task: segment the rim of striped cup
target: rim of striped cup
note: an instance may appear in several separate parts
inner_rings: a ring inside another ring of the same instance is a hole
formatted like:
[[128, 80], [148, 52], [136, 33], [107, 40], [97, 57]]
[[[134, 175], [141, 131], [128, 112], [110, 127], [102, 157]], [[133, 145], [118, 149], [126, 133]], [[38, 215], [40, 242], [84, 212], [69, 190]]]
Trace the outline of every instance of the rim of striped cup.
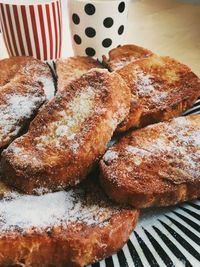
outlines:
[[13, 0], [1, 0], [1, 4], [14, 5], [19, 6], [24, 5], [22, 6], [37, 5], [43, 5], [50, 4], [54, 2], [62, 2], [59, 0], [17, 0], [19, 1]]

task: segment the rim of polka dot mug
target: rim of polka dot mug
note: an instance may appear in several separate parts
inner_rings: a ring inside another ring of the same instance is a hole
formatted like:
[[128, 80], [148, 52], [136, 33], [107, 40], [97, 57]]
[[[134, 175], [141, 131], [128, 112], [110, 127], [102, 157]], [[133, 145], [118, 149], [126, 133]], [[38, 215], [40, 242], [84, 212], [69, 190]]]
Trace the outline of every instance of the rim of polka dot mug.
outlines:
[[102, 56], [108, 53], [112, 48], [116, 47], [125, 43], [125, 39], [124, 38], [127, 21], [128, 8], [129, 0], [121, 1], [123, 0], [69, 0], [68, 5], [72, 42], [74, 53], [75, 55], [88, 56], [92, 56], [97, 58], [101, 60]]

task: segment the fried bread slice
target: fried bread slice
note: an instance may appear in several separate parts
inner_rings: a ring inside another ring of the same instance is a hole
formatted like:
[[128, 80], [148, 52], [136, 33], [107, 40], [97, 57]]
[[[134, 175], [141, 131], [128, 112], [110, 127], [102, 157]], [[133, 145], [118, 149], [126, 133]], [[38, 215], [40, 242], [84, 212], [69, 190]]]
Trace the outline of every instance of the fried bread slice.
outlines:
[[0, 125], [0, 149], [1, 149], [10, 144], [27, 126], [36, 114], [38, 110], [45, 101], [53, 96], [55, 90], [52, 76], [49, 67], [44, 63], [31, 57], [12, 57], [8, 59], [0, 60], [0, 67], [1, 71], [0, 80], [0, 118], [1, 116]]
[[126, 82], [130, 89], [132, 94], [131, 105], [130, 112], [125, 121], [120, 124], [117, 131], [125, 131], [131, 128], [142, 127], [156, 122], [165, 121], [182, 114], [186, 110], [193, 105], [193, 104], [200, 95], [200, 79], [185, 65], [169, 57], [165, 57], [153, 55], [151, 57], [132, 63], [117, 71]]
[[74, 185], [84, 178], [88, 172], [92, 169], [100, 157], [104, 154], [107, 144], [110, 140], [114, 131], [119, 123], [125, 118], [129, 111], [130, 99], [130, 91], [121, 77], [115, 73], [110, 73], [106, 70], [94, 69], [69, 84], [66, 90], [56, 95], [54, 99], [45, 105], [35, 119], [31, 123], [28, 133], [14, 141], [2, 154], [1, 165], [5, 180], [11, 185], [27, 193], [41, 193], [41, 191], [55, 190], [59, 190], [69, 185]]
[[0, 61], [0, 68], [1, 72], [0, 79], [0, 89], [1, 91], [1, 86], [3, 86], [9, 83], [14, 79], [19, 76], [23, 78], [24, 81], [26, 79], [41, 83], [47, 99], [49, 100], [54, 97], [55, 89], [54, 82], [51, 71], [48, 65], [45, 63], [39, 60], [32, 57], [26, 56], [17, 56], [15, 57], [8, 58], [1, 60]]
[[22, 56], [18, 57], [13, 57], [0, 60], [0, 68], [1, 72], [0, 79], [0, 86], [3, 86], [11, 81], [24, 67], [31, 59], [32, 61], [32, 57], [29, 57]]
[[58, 82], [57, 91], [62, 91], [68, 83], [78, 78], [85, 73], [93, 68], [103, 68], [103, 66], [96, 60], [90, 57], [82, 56], [78, 56], [74, 57], [70, 57], [65, 59], [57, 59], [56, 62], [56, 70]]
[[195, 199], [200, 197], [200, 115], [191, 115], [191, 116], [175, 118], [169, 122], [164, 122], [152, 125], [145, 128], [134, 131], [127, 136], [123, 138], [106, 152], [100, 163], [101, 173], [101, 183], [107, 195], [117, 202], [130, 204], [138, 208], [142, 208], [154, 206], [167, 206], [176, 204], [188, 200]]
[[40, 267], [51, 266], [82, 267], [87, 264], [96, 262], [112, 254], [120, 249], [128, 239], [138, 219], [139, 211], [135, 209], [128, 207], [116, 205], [109, 201], [99, 186], [94, 183], [95, 177], [70, 190], [47, 194], [39, 196], [22, 195], [18, 193], [6, 194], [0, 202], [0, 266], [29, 266]]
[[4, 148], [12, 142], [27, 126], [31, 120], [36, 114], [41, 105], [45, 102], [46, 98], [41, 84], [32, 80], [19, 76], [14, 78], [8, 83], [5, 85], [0, 87], [0, 145], [0, 149]]
[[140, 59], [142, 59], [150, 56], [154, 53], [153, 52], [149, 50], [142, 47], [131, 44], [127, 44], [129, 45], [125, 45], [112, 49], [109, 53], [108, 59], [106, 56], [103, 56], [103, 63], [110, 71], [114, 71], [118, 70], [123, 67], [132, 62], [134, 62]]

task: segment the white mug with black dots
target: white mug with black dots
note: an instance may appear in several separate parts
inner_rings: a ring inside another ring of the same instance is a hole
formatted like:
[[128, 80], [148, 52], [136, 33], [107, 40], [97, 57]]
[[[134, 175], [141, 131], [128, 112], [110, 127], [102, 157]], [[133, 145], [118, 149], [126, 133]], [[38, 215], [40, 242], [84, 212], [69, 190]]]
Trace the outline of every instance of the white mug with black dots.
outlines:
[[127, 22], [128, 4], [129, 0], [121, 1], [123, 0], [68, 0], [69, 10], [70, 27], [74, 54], [84, 56], [90, 56], [95, 57], [101, 60], [102, 56], [107, 54], [111, 49], [116, 47], [125, 43], [124, 36]]

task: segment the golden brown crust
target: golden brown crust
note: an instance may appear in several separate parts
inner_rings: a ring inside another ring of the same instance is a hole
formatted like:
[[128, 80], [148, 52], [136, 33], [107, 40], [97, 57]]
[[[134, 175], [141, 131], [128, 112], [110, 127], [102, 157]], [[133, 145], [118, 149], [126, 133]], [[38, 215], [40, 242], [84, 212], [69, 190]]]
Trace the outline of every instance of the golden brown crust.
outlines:
[[127, 115], [129, 111], [130, 100], [130, 92], [123, 80], [117, 73], [110, 73], [106, 70], [93, 69], [85, 75], [69, 84], [65, 91], [59, 94], [42, 109], [31, 125], [28, 133], [11, 144], [2, 154], [1, 166], [7, 183], [28, 193], [38, 193], [38, 189], [42, 187], [46, 190], [57, 190], [66, 186], [75, 184], [84, 178], [105, 151], [107, 143], [109, 142], [116, 127]]
[[101, 171], [101, 183], [105, 191], [111, 198], [120, 203], [127, 203], [139, 208], [154, 206], [167, 206], [176, 204], [180, 202], [197, 198], [200, 196], [200, 157], [199, 159], [200, 147], [199, 137], [200, 135], [200, 115], [194, 115], [192, 116], [175, 118], [170, 122], [156, 124], [131, 133], [126, 137], [122, 138], [119, 142], [107, 151], [100, 163]]
[[[111, 255], [122, 247], [127, 240], [135, 225], [138, 219], [139, 211], [124, 207], [117, 206], [108, 200], [98, 186], [92, 182], [86, 181], [85, 185], [81, 185], [76, 189], [70, 190], [69, 193], [60, 192], [51, 194], [51, 204], [56, 201], [56, 194], [63, 194], [63, 198], [67, 199], [63, 202], [59, 203], [60, 214], [64, 210], [63, 220], [54, 225], [48, 225], [48, 220], [46, 223], [46, 228], [32, 227], [26, 228], [26, 220], [24, 215], [27, 211], [26, 205], [30, 208], [34, 209], [34, 199], [28, 196], [18, 196], [13, 199], [0, 201], [0, 205], [7, 205], [7, 209], [1, 206], [5, 213], [1, 213], [0, 216], [4, 221], [0, 226], [0, 266], [8, 266], [18, 264], [18, 266], [31, 266], [35, 267], [44, 266], [51, 266], [82, 267], [87, 264], [95, 262]], [[40, 209], [47, 208], [47, 217], [48, 215], [48, 207], [46, 207], [47, 201], [41, 201]], [[10, 226], [10, 217], [13, 224], [13, 218], [17, 218], [17, 222], [14, 226]], [[44, 215], [40, 213], [41, 219], [39, 216], [37, 222], [44, 221]], [[81, 205], [85, 212], [75, 209]], [[19, 205], [17, 201], [23, 200], [26, 197], [26, 201]], [[37, 196], [35, 202], [39, 198], [48, 197], [46, 196]], [[97, 214], [101, 212], [101, 215], [98, 220]], [[15, 205], [15, 210], [10, 209]], [[72, 222], [65, 220], [70, 218]], [[68, 217], [64, 217], [68, 214]]]
[[0, 118], [1, 116], [0, 125], [0, 147], [1, 149], [10, 144], [16, 137], [20, 135], [23, 130], [27, 128], [31, 119], [33, 119], [41, 105], [45, 102], [46, 99], [42, 88], [40, 84], [36, 82], [25, 80], [24, 82], [21, 78], [20, 80], [15, 79], [12, 83], [7, 84], [0, 89]]
[[27, 128], [30, 122], [34, 117], [41, 106], [54, 91], [54, 86], [53, 81], [49, 67], [44, 63], [30, 57], [13, 57], [8, 59], [0, 60], [1, 77], [0, 78], [0, 118], [1, 116], [0, 125], [0, 149], [1, 149], [8, 145]]
[[64, 59], [60, 59], [56, 60], [56, 71], [58, 79], [58, 91], [62, 91], [70, 82], [78, 78], [85, 73], [93, 68], [103, 68], [103, 67], [99, 62], [94, 59], [90, 57], [82, 56], [77, 56], [75, 57], [71, 57]]
[[33, 60], [33, 58], [31, 57], [26, 57], [23, 56], [19, 57], [13, 57], [0, 60], [0, 68], [1, 72], [0, 79], [0, 86], [2, 86], [10, 82], [16, 75], [17, 74], [22, 71], [25, 65], [29, 62]]
[[47, 99], [49, 100], [54, 97], [55, 89], [54, 82], [51, 71], [47, 64], [39, 60], [32, 57], [20, 56], [16, 57], [13, 57], [0, 60], [0, 68], [1, 72], [0, 83], [0, 87], [5, 85], [9, 83], [15, 79], [16, 77], [20, 79], [20, 76], [23, 80], [27, 80], [31, 81], [31, 79], [34, 83], [39, 82], [43, 88], [45, 94]]
[[131, 90], [132, 95], [132, 99], [130, 112], [125, 121], [120, 124], [117, 131], [122, 132], [132, 128], [143, 127], [150, 124], [171, 119], [172, 118], [180, 115], [192, 105], [200, 95], [200, 79], [186, 66], [168, 57], [159, 57], [154, 55], [146, 59], [140, 60], [134, 63], [132, 63], [117, 71], [126, 82]]
[[125, 45], [112, 49], [109, 53], [109, 57], [103, 56], [103, 63], [110, 71], [114, 71], [118, 70], [123, 67], [130, 63], [150, 56], [153, 54], [152, 51], [146, 49], [142, 47], [130, 44], [129, 45]]

